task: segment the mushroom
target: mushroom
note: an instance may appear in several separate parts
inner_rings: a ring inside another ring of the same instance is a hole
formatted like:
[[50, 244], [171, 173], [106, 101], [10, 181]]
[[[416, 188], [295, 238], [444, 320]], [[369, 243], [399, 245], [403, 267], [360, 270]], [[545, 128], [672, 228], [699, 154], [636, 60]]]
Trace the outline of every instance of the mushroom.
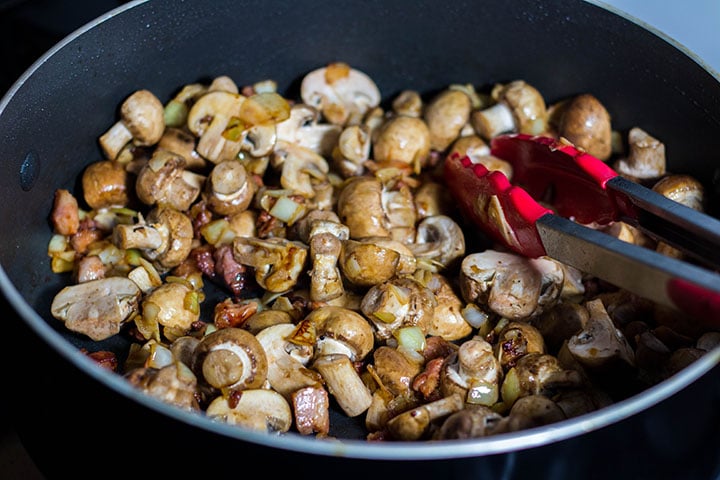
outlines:
[[417, 214], [412, 191], [408, 185], [403, 182], [396, 183], [392, 182], [384, 186], [381, 193], [381, 198], [383, 211], [389, 223], [391, 238], [404, 244], [412, 243], [416, 238], [416, 232]]
[[430, 153], [430, 131], [425, 121], [419, 118], [406, 116], [395, 116], [385, 121], [378, 129], [372, 145], [374, 159], [381, 164], [387, 162], [396, 162], [411, 166], [415, 172], [419, 173], [427, 161]]
[[396, 396], [406, 395], [410, 390], [412, 381], [421, 371], [421, 364], [412, 360], [407, 356], [395, 348], [385, 345], [381, 345], [372, 352], [372, 362], [373, 370], [382, 385], [382, 388], [388, 391], [391, 395]]
[[148, 260], [152, 261], [155, 267], [162, 273], [178, 265], [187, 258], [190, 252], [194, 235], [192, 223], [187, 215], [171, 207], [160, 207], [152, 209], [146, 219], [142, 219], [135, 225], [119, 224], [114, 227], [112, 235], [112, 242], [120, 249], [139, 249]]
[[579, 94], [563, 104], [558, 124], [558, 136], [566, 139], [574, 145], [599, 159], [604, 161], [608, 160], [612, 153], [612, 132], [610, 115], [602, 103], [594, 96], [590, 94]]
[[394, 417], [387, 422], [387, 428], [393, 439], [398, 440], [418, 440], [428, 435], [431, 431], [432, 423], [442, 419], [450, 415], [463, 409], [464, 405], [462, 397], [458, 394], [453, 394], [449, 396], [435, 401], [424, 404], [402, 413]]
[[253, 267], [255, 274], [255, 279], [260, 286], [270, 292], [278, 293], [288, 291], [296, 285], [305, 265], [309, 247], [301, 243], [277, 237], [262, 239], [254, 237], [235, 237], [233, 241], [233, 254], [236, 261], [241, 264]]
[[273, 390], [281, 394], [286, 400], [290, 400], [293, 393], [302, 388], [322, 386], [322, 377], [316, 372], [306, 367], [315, 352], [312, 342], [299, 343], [290, 341], [295, 337], [297, 327], [293, 323], [283, 323], [266, 327], [256, 334], [257, 339], [263, 347], [268, 363], [267, 380]]
[[304, 319], [314, 329], [316, 338], [315, 345], [315, 357], [340, 353], [346, 356], [353, 362], [360, 362], [369, 354], [374, 345], [374, 332], [369, 322], [360, 314], [347, 308], [335, 306], [321, 306], [310, 312]]
[[513, 165], [502, 159], [491, 154], [490, 148], [486, 142], [478, 135], [472, 134], [462, 136], [453, 142], [448, 152], [448, 157], [453, 156], [468, 157], [473, 164], [481, 164], [490, 171], [499, 170], [511, 181], [513, 173]]
[[83, 198], [90, 208], [96, 210], [113, 207], [123, 207], [128, 205], [131, 188], [131, 178], [121, 164], [108, 160], [91, 163], [83, 172], [82, 177]]
[[319, 122], [319, 111], [314, 107], [303, 103], [299, 103], [292, 106], [287, 119], [276, 124], [277, 140], [295, 144], [302, 147], [307, 148], [320, 155], [327, 158], [333, 154], [333, 150], [338, 143], [342, 130], [342, 126]]
[[418, 91], [414, 90], [403, 90], [392, 100], [392, 110], [395, 115], [403, 115], [413, 117], [420, 117], [422, 114], [424, 106], [422, 97]]
[[418, 222], [429, 216], [438, 215], [446, 215], [450, 213], [453, 203], [451, 200], [451, 193], [443, 183], [427, 179], [415, 190], [413, 195]]
[[545, 353], [546, 349], [544, 339], [540, 331], [529, 323], [520, 321], [510, 321], [499, 331], [495, 345], [495, 351], [497, 358], [504, 370], [507, 370], [512, 367], [517, 363], [518, 359], [530, 353]]
[[483, 139], [488, 140], [502, 133], [515, 132], [537, 135], [545, 131], [547, 126], [547, 108], [543, 97], [535, 87], [522, 80], [516, 80], [504, 85], [498, 85], [493, 93], [496, 103], [492, 106], [474, 111], [471, 115], [471, 122], [475, 130]]
[[207, 178], [204, 189], [203, 196], [209, 208], [215, 213], [222, 216], [227, 216], [236, 214], [246, 210], [252, 201], [257, 188], [255, 183], [249, 175], [242, 163], [236, 160], [227, 160], [215, 164]]
[[205, 177], [185, 169], [185, 160], [180, 156], [169, 151], [157, 149], [150, 159], [139, 171], [135, 184], [135, 190], [138, 197], [144, 204], [152, 206], [161, 204], [172, 207], [180, 211], [187, 211], [196, 200], [200, 194]]
[[433, 440], [440, 440], [467, 439], [483, 437], [493, 434], [498, 425], [503, 418], [502, 415], [483, 405], [468, 406], [457, 412], [451, 414], [443, 421], [441, 426], [433, 435]]
[[452, 268], [455, 260], [465, 255], [465, 240], [462, 228], [450, 217], [446, 215], [434, 215], [423, 218], [417, 226], [414, 242], [409, 244], [408, 247], [417, 259], [429, 261], [432, 266], [443, 270]]
[[337, 141], [336, 147], [332, 151], [332, 158], [333, 164], [341, 175], [345, 178], [361, 175], [365, 172], [365, 163], [369, 158], [372, 145], [369, 126], [363, 125], [350, 125], [342, 130]]
[[652, 188], [654, 191], [672, 200], [698, 211], [704, 211], [704, 206], [705, 198], [703, 185], [695, 178], [689, 175], [675, 174], [665, 176], [654, 184]]
[[312, 268], [310, 272], [310, 296], [312, 300], [322, 302], [330, 301], [343, 295], [344, 291], [343, 281], [340, 270], [337, 264], [342, 248], [342, 240], [333, 234], [328, 232], [314, 234], [310, 240], [310, 256], [312, 264]]
[[426, 277], [423, 281], [426, 287], [428, 287], [435, 297], [435, 305], [433, 317], [428, 327], [427, 335], [438, 336], [449, 341], [453, 341], [461, 339], [468, 336], [472, 331], [473, 327], [468, 323], [463, 315], [464, 304], [447, 277], [437, 273], [428, 272]]
[[371, 287], [389, 280], [397, 275], [414, 273], [416, 266], [416, 260], [409, 248], [401, 243], [393, 240], [388, 237], [367, 237], [360, 240], [354, 240], [350, 239], [343, 241], [343, 247], [340, 253], [339, 262], [339, 267], [345, 279], [352, 285], [359, 288]]
[[589, 316], [587, 309], [581, 303], [566, 302], [562, 302], [533, 319], [529, 322], [539, 331], [549, 350], [555, 352], [561, 347], [562, 343], [583, 329], [587, 323]]
[[384, 212], [382, 199], [383, 185], [377, 178], [369, 176], [358, 176], [352, 178], [345, 183], [338, 195], [337, 208], [337, 213], [342, 223], [346, 225], [349, 229], [350, 238], [355, 239], [378, 236], [390, 236], [391, 225]]
[[198, 98], [189, 111], [187, 121], [187, 127], [199, 140], [195, 150], [204, 158], [213, 163], [218, 163], [223, 160], [234, 159], [238, 154], [241, 147], [241, 134], [236, 139], [224, 134], [231, 119], [239, 116], [241, 107], [246, 100], [246, 96], [221, 90], [217, 90], [206, 93]]
[[300, 94], [303, 102], [318, 109], [329, 123], [342, 126], [359, 122], [368, 110], [379, 105], [381, 98], [380, 92], [374, 81], [362, 71], [355, 69], [344, 63], [336, 62], [307, 73], [300, 84]]
[[502, 425], [497, 425], [495, 429], [496, 434], [502, 431], [518, 431], [546, 425], [558, 422], [567, 418], [564, 412], [556, 402], [546, 396], [538, 394], [531, 394], [518, 399], [513, 405], [508, 415]]
[[292, 318], [290, 314], [284, 311], [273, 309], [264, 309], [254, 313], [242, 323], [241, 328], [245, 329], [254, 334], [256, 334], [265, 328], [273, 325], [282, 324], [288, 324], [292, 323]]
[[195, 395], [197, 391], [197, 379], [191, 370], [184, 364], [180, 362], [174, 362], [161, 368], [142, 367], [130, 370], [124, 376], [134, 387], [143, 392], [166, 403], [186, 410], [199, 411], [200, 407]]
[[282, 187], [306, 198], [312, 198], [316, 195], [313, 184], [326, 180], [329, 170], [329, 166], [325, 158], [306, 147], [283, 141], [278, 141], [274, 150], [275, 162], [282, 168], [280, 182]]
[[607, 312], [601, 299], [593, 299], [584, 304], [590, 314], [584, 329], [571, 337], [568, 341], [567, 345], [570, 352], [575, 359], [585, 367], [593, 370], [604, 369], [611, 369], [618, 365], [634, 366], [635, 362], [633, 351], [622, 331], [616, 327]]
[[490, 249], [482, 252], [466, 255], [461, 264], [460, 283], [461, 293], [466, 302], [485, 306], [502, 317], [514, 320], [526, 319], [540, 314], [545, 310], [554, 306], [557, 302], [562, 291], [564, 275], [562, 269], [557, 262], [545, 257], [534, 259], [527, 258], [511, 253], [501, 252]]
[[372, 396], [369, 390], [362, 380], [349, 358], [345, 355], [340, 353], [321, 355], [313, 362], [312, 367], [320, 373], [329, 391], [345, 414], [351, 418], [360, 415], [368, 409], [372, 401]]
[[461, 90], [453, 89], [446, 89], [438, 94], [426, 105], [423, 116], [430, 133], [430, 148], [437, 151], [444, 152], [458, 137], [463, 127], [468, 123], [472, 108], [471, 98]]
[[638, 127], [632, 127], [628, 133], [628, 140], [629, 152], [627, 157], [618, 159], [614, 165], [614, 169], [620, 174], [635, 180], [641, 180], [656, 179], [662, 177], [666, 172], [666, 166], [665, 145], [657, 139], [644, 130]]
[[503, 371], [500, 363], [493, 352], [493, 345], [477, 336], [463, 342], [457, 351], [449, 356], [443, 364], [440, 376], [440, 386], [443, 397], [455, 393], [460, 395], [467, 404], [491, 406], [495, 404], [499, 398], [500, 383], [503, 377]]
[[205, 168], [207, 164], [206, 160], [195, 150], [196, 140], [192, 133], [182, 128], [168, 127], [165, 131], [157, 144], [157, 148], [171, 152], [181, 157], [185, 160], [185, 168], [192, 171], [199, 171]]
[[165, 127], [164, 116], [164, 106], [153, 93], [144, 89], [133, 92], [122, 104], [120, 110], [120, 119], [98, 139], [107, 160], [114, 160], [125, 145], [131, 141], [137, 146], [150, 146], [156, 144], [162, 136]]
[[200, 317], [200, 313], [198, 293], [189, 283], [175, 281], [163, 284], [150, 292], [142, 299], [142, 316], [136, 319], [136, 324], [143, 335], [147, 338], [156, 338], [160, 335], [158, 329], [160, 325], [165, 328], [166, 332], [178, 332], [182, 336], [191, 330], [192, 326]]
[[137, 313], [142, 292], [133, 281], [124, 277], [115, 276], [67, 286], [61, 289], [53, 299], [50, 310], [53, 317], [64, 322], [65, 327], [72, 331], [83, 334], [96, 341], [104, 340], [111, 337], [119, 332], [122, 325]]
[[286, 433], [292, 425], [292, 411], [289, 403], [283, 396], [269, 389], [249, 389], [241, 392], [237, 397], [233, 397], [232, 401], [224, 396], [217, 397], [209, 404], [206, 410], [206, 415], [211, 418], [231, 425], [235, 425], [257, 431], [269, 433]]
[[373, 286], [368, 290], [361, 302], [361, 311], [375, 326], [375, 335], [378, 340], [385, 340], [390, 339], [394, 331], [402, 327], [418, 326], [426, 336], [434, 317], [436, 300], [431, 290], [410, 276], [400, 276]]
[[503, 406], [509, 409], [520, 398], [530, 395], [544, 395], [549, 396], [562, 390], [576, 388], [583, 384], [583, 376], [577, 370], [564, 368], [557, 358], [553, 355], [535, 352], [531, 352], [519, 358], [514, 366], [507, 371], [501, 386], [501, 395]]
[[244, 329], [233, 327], [227, 327], [215, 331], [204, 336], [195, 349], [193, 358], [192, 367], [197, 376], [216, 389], [225, 391], [234, 390], [242, 390], [260, 388], [266, 382], [268, 367], [268, 361], [262, 345], [253, 334]]

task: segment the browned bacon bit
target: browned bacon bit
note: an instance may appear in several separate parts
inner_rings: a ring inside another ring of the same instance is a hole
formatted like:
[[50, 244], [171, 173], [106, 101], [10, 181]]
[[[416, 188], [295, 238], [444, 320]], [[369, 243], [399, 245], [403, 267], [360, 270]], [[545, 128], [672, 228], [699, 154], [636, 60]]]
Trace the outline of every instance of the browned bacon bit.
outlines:
[[242, 396], [242, 390], [231, 390], [228, 395], [228, 404], [230, 408], [231, 409], [236, 408]]
[[200, 201], [193, 205], [192, 205], [189, 211], [189, 217], [191, 218], [193, 227], [194, 238], [201, 240], [202, 236], [200, 231], [203, 226], [207, 224], [213, 219], [213, 215], [207, 206], [206, 201]]
[[416, 376], [412, 384], [412, 389], [420, 393], [426, 401], [431, 401], [438, 400], [443, 397], [439, 390], [441, 369], [444, 362], [444, 357], [438, 357], [427, 362], [425, 370]]
[[82, 349], [83, 353], [94, 360], [102, 367], [114, 372], [117, 372], [118, 364], [118, 360], [114, 352], [108, 351], [103, 351], [89, 352], [85, 349]]
[[233, 247], [229, 244], [218, 246], [213, 255], [215, 266], [214, 270], [216, 275], [222, 280], [224, 287], [225, 285], [236, 298], [241, 296], [248, 291], [251, 285], [251, 277], [249, 276], [248, 267], [242, 265], [235, 260], [233, 253]]
[[292, 401], [297, 429], [300, 434], [305, 435], [316, 433], [323, 436], [328, 434], [330, 425], [329, 414], [329, 399], [327, 391], [322, 387], [316, 387], [310, 386], [299, 389], [292, 393]]
[[208, 278], [212, 279], [216, 276], [214, 254], [214, 248], [212, 245], [206, 244], [191, 250], [188, 258], [192, 260], [200, 271]]
[[55, 232], [62, 235], [72, 235], [76, 233], [79, 227], [79, 212], [77, 200], [68, 190], [62, 189], [57, 189], [55, 193], [53, 210], [51, 216], [51, 221]]
[[93, 220], [89, 218], [85, 218], [80, 223], [77, 231], [70, 239], [70, 243], [74, 250], [83, 255], [87, 250], [90, 244], [104, 238], [107, 234], [99, 229], [97, 223]]
[[380, 431], [375, 431], [370, 433], [366, 436], [366, 440], [369, 441], [386, 441], [391, 438], [390, 433], [384, 430], [378, 430]]
[[266, 238], [276, 236], [284, 237], [284, 235], [278, 235], [278, 230], [284, 229], [284, 225], [275, 217], [271, 215], [266, 210], [261, 210], [258, 214], [256, 222], [257, 234], [259, 238]]
[[245, 303], [235, 303], [231, 298], [227, 298], [221, 302], [217, 303], [214, 309], [214, 323], [218, 329], [233, 327], [239, 327], [252, 315], [258, 311], [258, 304], [252, 301]]
[[426, 343], [425, 348], [422, 353], [426, 362], [439, 357], [445, 358], [458, 349], [457, 345], [439, 336], [430, 336], [426, 338]]

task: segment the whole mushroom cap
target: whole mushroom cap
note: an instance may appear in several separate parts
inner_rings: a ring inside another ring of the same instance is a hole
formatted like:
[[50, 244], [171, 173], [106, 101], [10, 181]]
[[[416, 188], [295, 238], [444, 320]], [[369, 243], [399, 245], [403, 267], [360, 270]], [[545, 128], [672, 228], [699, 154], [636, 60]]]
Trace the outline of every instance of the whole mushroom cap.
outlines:
[[323, 306], [312, 311], [305, 319], [314, 325], [318, 337], [328, 337], [345, 345], [351, 350], [350, 360], [355, 361], [363, 360], [374, 347], [374, 332], [369, 322], [360, 314], [347, 308], [335, 306]]
[[130, 95], [122, 104], [120, 112], [122, 121], [128, 130], [132, 133], [135, 144], [141, 146], [148, 146], [156, 144], [161, 138], [165, 128], [164, 115], [164, 107], [161, 101], [151, 92], [145, 89], [141, 89]]
[[128, 205], [131, 188], [131, 182], [130, 177], [122, 165], [116, 162], [107, 160], [93, 163], [88, 166], [84, 171], [82, 175], [82, 185], [84, 198], [87, 204], [93, 209], [98, 209], [110, 207], [123, 207]]
[[166, 226], [168, 234], [168, 241], [167, 248], [159, 253], [153, 260], [163, 269], [171, 268], [178, 265], [187, 258], [191, 250], [194, 234], [191, 220], [186, 214], [170, 207], [159, 207], [152, 210], [148, 215], [147, 222], [151, 224], [162, 224]]
[[610, 115], [602, 103], [594, 96], [590, 94], [582, 94], [575, 97], [565, 105], [558, 127], [558, 134], [596, 158], [604, 161], [608, 159], [612, 153], [612, 132]]
[[440, 93], [427, 105], [423, 117], [428, 127], [430, 134], [430, 145], [432, 149], [439, 151], [444, 151], [459, 135], [463, 127], [468, 123], [472, 108], [472, 104], [468, 95], [459, 90], [448, 89]]
[[373, 143], [373, 151], [374, 159], [379, 162], [389, 162], [396, 161], [415, 166], [424, 164], [430, 153], [431, 146], [430, 139], [430, 131], [424, 120], [419, 118], [406, 116], [396, 116], [388, 120], [381, 126]]

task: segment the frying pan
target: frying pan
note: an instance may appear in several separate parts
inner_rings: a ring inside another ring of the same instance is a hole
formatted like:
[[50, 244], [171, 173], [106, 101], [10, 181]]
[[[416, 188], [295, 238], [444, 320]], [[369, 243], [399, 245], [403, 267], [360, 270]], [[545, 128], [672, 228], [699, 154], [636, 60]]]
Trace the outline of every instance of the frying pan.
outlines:
[[[116, 120], [119, 102], [135, 89], [146, 88], [166, 100], [182, 85], [227, 74], [241, 84], [272, 78], [287, 96], [296, 96], [300, 78], [309, 70], [338, 59], [371, 75], [386, 99], [409, 87], [430, 95], [452, 83], [471, 83], [479, 88], [515, 79], [525, 79], [552, 101], [588, 91], [599, 97], [612, 115], [614, 128], [623, 131], [639, 125], [666, 144], [669, 168], [705, 180], [712, 214], [718, 212], [717, 158], [720, 145], [720, 84], [717, 74], [665, 38], [630, 21], [603, 4], [576, 0], [394, 1], [371, 0], [347, 4], [334, 1], [158, 1], [129, 2], [70, 34], [29, 68], [11, 88], [0, 104], [0, 187], [3, 240], [0, 244], [0, 283], [7, 304], [3, 348], [4, 395], [8, 397], [23, 442], [41, 470], [51, 477], [71, 474], [76, 476], [179, 475], [193, 470], [210, 474], [250, 475], [249, 467], [273, 477], [396, 476], [455, 478], [482, 477], [523, 478], [622, 478], [709, 478], [720, 473], [720, 381], [720, 350], [716, 349], [670, 379], [646, 391], [597, 412], [549, 426], [470, 441], [394, 443], [365, 442], [359, 421], [332, 414], [334, 438], [321, 440], [291, 434], [281, 437], [250, 432], [180, 411], [136, 391], [121, 377], [97, 368], [79, 349], [99, 347], [63, 329], [49, 314], [51, 299], [68, 279], [51, 272], [46, 252], [50, 231], [48, 217], [56, 187], [78, 192], [78, 175], [86, 165], [101, 158], [96, 138]], [[121, 354], [128, 346], [115, 336], [98, 346]]]

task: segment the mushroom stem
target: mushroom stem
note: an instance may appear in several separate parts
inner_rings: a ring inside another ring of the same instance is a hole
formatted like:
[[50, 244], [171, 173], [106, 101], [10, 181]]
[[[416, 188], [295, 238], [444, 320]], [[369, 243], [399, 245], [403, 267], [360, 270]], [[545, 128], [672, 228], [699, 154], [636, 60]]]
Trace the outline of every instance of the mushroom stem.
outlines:
[[332, 354], [319, 357], [313, 364], [313, 368], [318, 371], [323, 378], [329, 390], [345, 413], [350, 417], [355, 417], [367, 410], [372, 402], [372, 396], [369, 390], [360, 377], [349, 358], [342, 354]]

